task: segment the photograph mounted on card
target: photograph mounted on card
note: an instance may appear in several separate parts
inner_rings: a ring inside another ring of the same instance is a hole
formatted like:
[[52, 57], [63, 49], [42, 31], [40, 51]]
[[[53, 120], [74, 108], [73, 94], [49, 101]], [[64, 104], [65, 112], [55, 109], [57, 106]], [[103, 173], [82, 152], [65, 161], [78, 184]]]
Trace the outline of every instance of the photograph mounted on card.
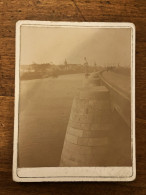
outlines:
[[65, 181], [131, 181], [135, 179], [136, 175], [135, 140], [135, 26], [131, 23], [111, 23], [89, 22], [61, 22], [39, 21], [18, 21], [16, 25], [16, 55], [15, 78], [15, 106], [14, 129], [13, 166], [13, 180], [19, 182]]

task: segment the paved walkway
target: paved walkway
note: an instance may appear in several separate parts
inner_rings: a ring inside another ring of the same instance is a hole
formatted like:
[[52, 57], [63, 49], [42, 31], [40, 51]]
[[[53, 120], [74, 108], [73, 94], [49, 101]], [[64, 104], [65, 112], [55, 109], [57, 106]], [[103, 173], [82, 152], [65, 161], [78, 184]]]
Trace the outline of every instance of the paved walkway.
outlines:
[[117, 89], [125, 93], [125, 96], [126, 94], [129, 98], [130, 96], [131, 90], [131, 86], [130, 86], [131, 84], [130, 77], [126, 75], [126, 76], [122, 74], [120, 74], [110, 71], [106, 71], [102, 73], [103, 78], [110, 84]]

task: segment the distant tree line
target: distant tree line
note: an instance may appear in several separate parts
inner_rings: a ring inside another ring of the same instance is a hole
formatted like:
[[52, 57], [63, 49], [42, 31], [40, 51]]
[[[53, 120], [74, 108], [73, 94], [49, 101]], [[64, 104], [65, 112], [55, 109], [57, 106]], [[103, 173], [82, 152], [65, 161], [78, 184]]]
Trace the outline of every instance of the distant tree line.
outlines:
[[59, 65], [45, 64], [40, 64], [22, 65], [20, 67], [20, 73], [21, 79], [27, 80], [28, 79], [46, 78], [47, 77], [58, 77], [60, 75], [70, 74], [85, 73], [87, 70], [87, 68], [89, 73], [99, 70], [98, 69], [98, 68], [94, 66], [88, 66], [88, 69], [85, 65], [79, 64], [67, 64], [67, 62], [63, 63], [65, 64]]
[[112, 71], [116, 73], [123, 74], [129, 76], [130, 76], [131, 68], [129, 67], [124, 66], [126, 67], [122, 66], [118, 66], [120, 65], [116, 66], [107, 66], [106, 69], [108, 71]]

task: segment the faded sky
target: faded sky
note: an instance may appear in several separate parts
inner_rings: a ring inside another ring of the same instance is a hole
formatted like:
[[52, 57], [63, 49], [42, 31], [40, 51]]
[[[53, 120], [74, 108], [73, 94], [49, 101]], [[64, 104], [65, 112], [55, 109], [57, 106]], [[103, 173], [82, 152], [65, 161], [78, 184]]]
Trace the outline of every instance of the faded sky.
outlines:
[[52, 62], [55, 64], [63, 64], [66, 57], [68, 63], [77, 63], [84, 64], [84, 57], [86, 57], [88, 62], [93, 65], [95, 61], [97, 65], [115, 65], [119, 64], [122, 66], [130, 66], [131, 60], [131, 56], [130, 52], [131, 48], [131, 32], [130, 28], [120, 29], [116, 28], [112, 29], [102, 28], [81, 28], [53, 27], [43, 27], [21, 26], [21, 51], [20, 64], [25, 65], [35, 63], [41, 64], [42, 63], [48, 63]]

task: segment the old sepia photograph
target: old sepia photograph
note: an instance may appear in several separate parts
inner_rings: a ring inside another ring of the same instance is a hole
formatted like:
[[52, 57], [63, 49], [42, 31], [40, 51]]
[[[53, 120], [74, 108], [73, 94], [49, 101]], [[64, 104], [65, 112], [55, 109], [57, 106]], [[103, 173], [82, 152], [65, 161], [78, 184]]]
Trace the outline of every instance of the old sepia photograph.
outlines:
[[28, 21], [18, 21], [16, 29], [16, 60], [15, 83], [15, 114], [14, 137], [13, 178], [16, 181], [130, 181], [135, 179], [135, 28], [133, 24], [129, 23], [122, 23], [52, 22]]

